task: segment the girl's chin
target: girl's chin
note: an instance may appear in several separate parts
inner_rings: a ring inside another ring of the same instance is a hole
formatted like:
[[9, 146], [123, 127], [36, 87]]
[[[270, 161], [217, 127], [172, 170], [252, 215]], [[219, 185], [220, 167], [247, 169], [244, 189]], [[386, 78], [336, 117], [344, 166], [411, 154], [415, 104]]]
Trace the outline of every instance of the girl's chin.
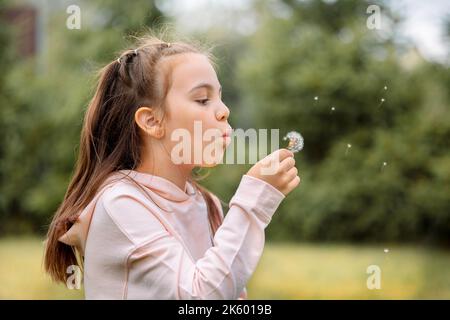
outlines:
[[204, 159], [201, 165], [201, 167], [209, 168], [214, 167], [220, 164], [222, 164], [223, 154], [223, 153], [219, 156], [221, 157], [214, 158], [214, 157], [210, 159]]
[[201, 166], [207, 168], [215, 167], [216, 166], [222, 163], [223, 153], [219, 159], [213, 159], [206, 161], [207, 160], [203, 161], [203, 162]]
[[213, 163], [211, 164], [202, 164], [201, 167], [204, 168], [212, 168], [218, 165], [218, 163]]

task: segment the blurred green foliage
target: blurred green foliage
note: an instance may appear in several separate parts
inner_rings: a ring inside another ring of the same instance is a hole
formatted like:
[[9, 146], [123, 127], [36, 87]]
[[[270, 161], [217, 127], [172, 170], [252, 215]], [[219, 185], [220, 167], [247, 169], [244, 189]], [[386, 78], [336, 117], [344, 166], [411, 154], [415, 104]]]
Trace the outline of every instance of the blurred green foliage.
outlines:
[[[392, 32], [369, 30], [366, 26], [368, 2], [352, 0], [330, 1], [286, 1], [272, 1], [253, 1], [254, 12], [259, 22], [255, 32], [247, 35], [214, 29], [198, 36], [220, 44], [215, 52], [219, 59], [219, 77], [224, 88], [224, 100], [231, 109], [230, 122], [234, 128], [279, 128], [282, 134], [294, 129], [305, 137], [305, 148], [296, 157], [302, 183], [281, 205], [267, 230], [269, 239], [298, 240], [384, 241], [418, 241], [448, 243], [450, 231], [450, 154], [449, 150], [450, 126], [450, 74], [447, 66], [424, 60], [403, 42], [397, 41], [397, 25], [399, 18], [382, 5], [383, 19], [391, 24]], [[59, 10], [50, 15], [46, 31], [47, 47], [44, 55], [25, 60], [13, 59], [13, 32], [0, 27], [0, 64], [1, 141], [0, 150], [0, 234], [30, 231], [43, 233], [64, 195], [75, 161], [83, 114], [94, 88], [94, 71], [103, 64], [116, 58], [117, 51], [126, 46], [127, 35], [139, 32], [155, 23], [169, 21], [156, 7], [145, 0], [126, 5], [119, 1], [86, 1], [80, 6], [97, 18], [90, 22], [87, 17], [81, 30], [65, 29], [66, 10]], [[214, 168], [203, 183], [224, 200], [229, 200], [249, 165], [224, 165]]]
[[[448, 67], [421, 59], [412, 49], [396, 40], [395, 28], [399, 18], [382, 6], [384, 23], [390, 22], [393, 27], [392, 33], [369, 30], [366, 26], [367, 15], [363, 14], [369, 2], [345, 0], [333, 2], [313, 1], [282, 1], [284, 14], [280, 17], [276, 9], [261, 1], [257, 7], [262, 18], [258, 30], [245, 41], [250, 44], [240, 55], [235, 73], [242, 101], [238, 108], [250, 113], [254, 121], [248, 125], [258, 128], [279, 128], [282, 133], [292, 130], [300, 131], [305, 139], [305, 148], [296, 157], [302, 183], [282, 204], [268, 229], [268, 238], [289, 240], [394, 241], [416, 241], [450, 243], [450, 117], [449, 110], [450, 92]], [[227, 165], [221, 173], [230, 175], [230, 169]], [[215, 180], [221, 180], [222, 175], [212, 175]], [[219, 187], [220, 181], [213, 185]]]

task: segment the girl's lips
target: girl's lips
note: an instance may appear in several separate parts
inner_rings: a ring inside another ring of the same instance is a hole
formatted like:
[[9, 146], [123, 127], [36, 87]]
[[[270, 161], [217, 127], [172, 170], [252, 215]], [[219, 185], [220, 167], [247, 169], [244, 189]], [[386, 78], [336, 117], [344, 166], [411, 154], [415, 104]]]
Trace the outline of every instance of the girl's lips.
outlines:
[[222, 137], [230, 137], [231, 135], [232, 129], [228, 129], [225, 133], [223, 133]]
[[227, 135], [223, 135], [223, 140], [224, 146], [228, 146], [231, 142], [231, 137]]
[[234, 130], [230, 128], [226, 130], [222, 135], [224, 146], [228, 146], [231, 142], [231, 138], [232, 130]]

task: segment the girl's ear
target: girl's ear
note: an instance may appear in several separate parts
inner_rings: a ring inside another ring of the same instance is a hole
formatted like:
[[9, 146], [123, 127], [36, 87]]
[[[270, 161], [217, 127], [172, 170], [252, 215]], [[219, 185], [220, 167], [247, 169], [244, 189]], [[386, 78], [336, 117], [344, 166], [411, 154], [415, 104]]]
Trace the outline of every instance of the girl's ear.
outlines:
[[164, 135], [164, 128], [163, 128], [160, 120], [156, 116], [154, 109], [150, 107], [140, 107], [135, 113], [135, 120], [138, 126], [147, 134], [157, 139], [161, 139]]

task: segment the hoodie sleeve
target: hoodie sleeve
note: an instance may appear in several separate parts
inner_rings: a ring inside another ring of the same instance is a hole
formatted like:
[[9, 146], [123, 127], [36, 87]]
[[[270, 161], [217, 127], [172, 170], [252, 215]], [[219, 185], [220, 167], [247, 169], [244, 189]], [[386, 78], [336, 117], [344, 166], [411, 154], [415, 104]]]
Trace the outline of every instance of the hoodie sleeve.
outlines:
[[[182, 243], [164, 227], [157, 215], [151, 214], [145, 205], [131, 196], [117, 194], [103, 203], [110, 216], [126, 212], [132, 213], [128, 219], [135, 219], [145, 229], [145, 233], [152, 236], [142, 243], [136, 244], [129, 254], [127, 260], [128, 271], [125, 297], [131, 299], [148, 295], [158, 296], [158, 292], [179, 299], [233, 299], [246, 298], [246, 292], [245, 285], [255, 270], [262, 254], [265, 241], [265, 228], [269, 224], [274, 213], [285, 196], [271, 185], [259, 179], [250, 176], [244, 175], [235, 194], [229, 204], [229, 210], [214, 237], [214, 245], [206, 251], [203, 257], [194, 262]], [[118, 226], [124, 233], [128, 233], [125, 226]], [[128, 221], [126, 225], [131, 225], [132, 221]]]
[[[222, 222], [224, 218], [224, 215], [221, 200], [216, 196], [212, 193], [211, 194], [211, 195], [216, 205], [219, 209], [221, 219]], [[248, 294], [247, 289], [245, 286], [242, 291], [238, 298], [238, 300], [247, 300], [248, 298]]]

